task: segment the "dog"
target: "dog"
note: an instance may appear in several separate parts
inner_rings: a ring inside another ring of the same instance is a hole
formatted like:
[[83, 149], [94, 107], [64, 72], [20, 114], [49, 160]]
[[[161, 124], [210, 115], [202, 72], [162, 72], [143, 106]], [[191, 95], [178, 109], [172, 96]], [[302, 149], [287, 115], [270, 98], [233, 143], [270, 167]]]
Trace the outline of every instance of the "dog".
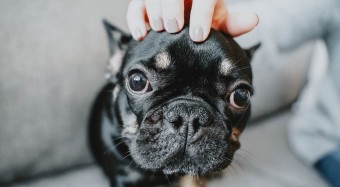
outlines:
[[253, 93], [250, 60], [259, 44], [245, 51], [228, 35], [212, 30], [207, 40], [201, 43], [194, 43], [189, 36], [189, 30], [187, 26], [180, 32], [175, 34], [150, 31], [142, 41], [137, 42], [128, 34], [104, 20], [104, 24], [108, 35], [111, 57], [109, 61], [109, 67], [108, 82], [100, 92], [95, 101], [90, 118], [89, 131], [90, 146], [94, 156], [110, 180], [111, 186], [117, 187], [203, 186], [207, 176], [214, 176], [219, 173], [231, 163], [235, 152], [240, 147], [239, 136], [246, 126], [250, 113], [250, 97]]

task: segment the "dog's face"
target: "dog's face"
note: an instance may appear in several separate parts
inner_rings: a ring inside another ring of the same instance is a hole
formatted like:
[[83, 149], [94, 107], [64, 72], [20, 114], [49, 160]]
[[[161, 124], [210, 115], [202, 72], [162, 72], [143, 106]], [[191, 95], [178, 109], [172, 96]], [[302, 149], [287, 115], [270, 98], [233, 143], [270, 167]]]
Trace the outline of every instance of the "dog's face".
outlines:
[[249, 54], [240, 48], [233, 39], [213, 30], [208, 39], [202, 43], [195, 43], [189, 38], [188, 27], [176, 35], [165, 32], [159, 33], [150, 31], [145, 39], [140, 42], [130, 41], [128, 36], [118, 32], [113, 26], [107, 25], [108, 32], [111, 37], [111, 45], [112, 59], [123, 59], [120, 71], [115, 73], [112, 80], [116, 81], [119, 85], [119, 91], [115, 91], [116, 99], [120, 104], [118, 108], [121, 112], [123, 125], [122, 136], [128, 138], [128, 145], [132, 158], [143, 168], [153, 170], [162, 170], [165, 174], [182, 173], [194, 175], [205, 174], [209, 172], [221, 170], [229, 165], [235, 152], [240, 146], [238, 136], [245, 126], [250, 114], [250, 96], [252, 92], [252, 74], [249, 62]]

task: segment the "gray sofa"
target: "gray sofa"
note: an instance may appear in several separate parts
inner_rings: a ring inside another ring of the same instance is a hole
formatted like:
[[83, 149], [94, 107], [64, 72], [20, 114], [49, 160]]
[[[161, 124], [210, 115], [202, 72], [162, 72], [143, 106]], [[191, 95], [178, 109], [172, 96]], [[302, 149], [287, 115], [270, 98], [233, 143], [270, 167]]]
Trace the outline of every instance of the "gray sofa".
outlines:
[[[76, 186], [88, 187], [97, 186], [109, 186], [100, 169], [95, 165], [87, 147], [87, 120], [92, 102], [97, 92], [105, 82], [104, 75], [108, 52], [106, 37], [101, 20], [105, 18], [127, 31], [125, 15], [128, 1], [110, 0], [51, 0], [47, 1], [1, 0], [0, 5], [0, 143], [0, 186], [27, 186], [31, 187]], [[280, 56], [278, 66], [262, 66], [259, 60], [254, 59], [255, 93], [253, 100], [253, 110], [252, 121], [242, 136], [242, 149], [238, 151], [235, 164], [225, 171], [225, 177], [211, 182], [208, 186], [310, 186], [321, 187], [326, 185], [314, 170], [305, 165], [295, 157], [289, 148], [287, 137], [287, 125], [292, 115], [289, 105], [296, 99], [304, 84], [311, 54], [314, 49], [313, 44], [308, 44], [290, 53], [285, 53]], [[243, 46], [250, 45], [246, 36], [238, 39]]]

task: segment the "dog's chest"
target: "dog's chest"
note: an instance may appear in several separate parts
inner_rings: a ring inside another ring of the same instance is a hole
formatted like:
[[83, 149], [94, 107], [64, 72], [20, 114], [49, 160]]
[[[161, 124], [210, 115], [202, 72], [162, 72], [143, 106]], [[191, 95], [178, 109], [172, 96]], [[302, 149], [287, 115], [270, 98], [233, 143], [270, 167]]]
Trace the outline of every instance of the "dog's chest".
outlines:
[[182, 177], [181, 178], [179, 182], [179, 186], [182, 187], [203, 187], [207, 186], [205, 185], [205, 181], [206, 180], [197, 178], [194, 176], [190, 176], [186, 175]]

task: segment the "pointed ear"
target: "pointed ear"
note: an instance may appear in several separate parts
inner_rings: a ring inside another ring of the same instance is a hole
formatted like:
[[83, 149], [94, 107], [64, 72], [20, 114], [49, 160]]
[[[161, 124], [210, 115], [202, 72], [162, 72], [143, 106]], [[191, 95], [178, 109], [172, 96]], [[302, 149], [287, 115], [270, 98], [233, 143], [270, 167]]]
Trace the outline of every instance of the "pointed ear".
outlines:
[[118, 73], [122, 64], [122, 61], [126, 51], [128, 47], [128, 45], [132, 38], [131, 36], [120, 29], [116, 27], [104, 19], [103, 22], [104, 25], [106, 30], [109, 42], [110, 56], [108, 67], [109, 72], [106, 76], [108, 79], [114, 82], [116, 81], [116, 76]]
[[109, 42], [110, 52], [112, 56], [117, 50], [126, 50], [127, 46], [130, 41], [132, 37], [128, 34], [123, 31], [110, 23], [105, 19], [104, 18], [103, 23], [104, 25], [106, 30]]
[[246, 49], [244, 50], [250, 61], [253, 57], [254, 55], [254, 54], [258, 49], [261, 45], [261, 43], [259, 43], [253, 46], [248, 49]]

